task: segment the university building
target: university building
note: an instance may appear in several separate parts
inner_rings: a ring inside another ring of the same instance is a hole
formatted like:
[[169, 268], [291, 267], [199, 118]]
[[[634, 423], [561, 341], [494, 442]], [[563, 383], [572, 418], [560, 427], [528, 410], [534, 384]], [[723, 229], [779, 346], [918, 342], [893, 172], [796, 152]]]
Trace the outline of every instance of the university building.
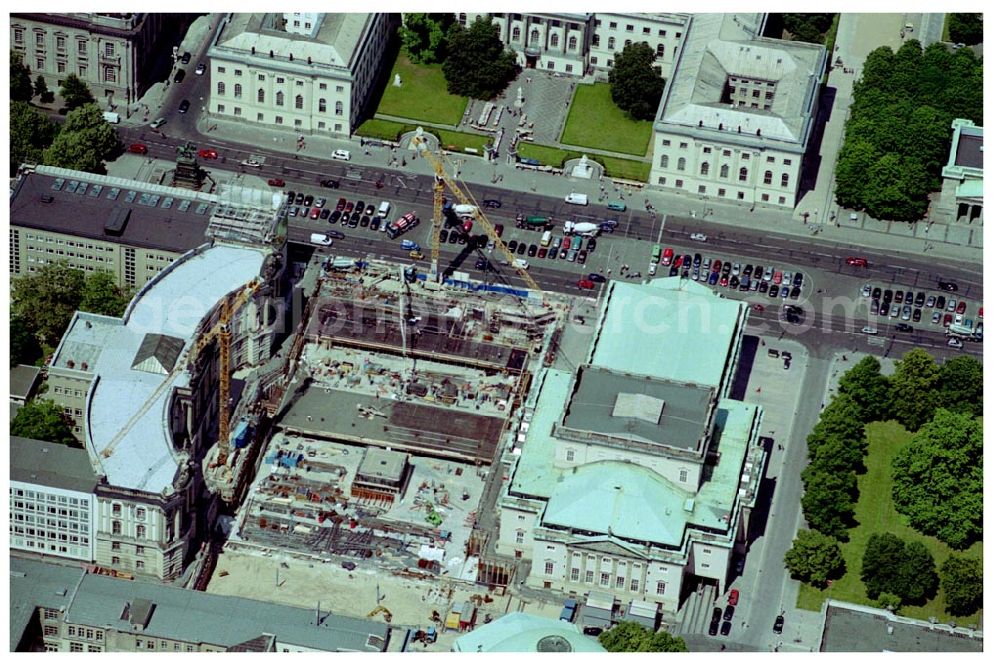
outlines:
[[382, 13], [254, 13], [228, 15], [221, 21], [208, 52], [211, 79], [208, 109], [211, 115], [284, 128], [303, 134], [318, 133], [347, 139], [358, 124], [383, 67], [387, 42], [398, 24], [397, 15]]

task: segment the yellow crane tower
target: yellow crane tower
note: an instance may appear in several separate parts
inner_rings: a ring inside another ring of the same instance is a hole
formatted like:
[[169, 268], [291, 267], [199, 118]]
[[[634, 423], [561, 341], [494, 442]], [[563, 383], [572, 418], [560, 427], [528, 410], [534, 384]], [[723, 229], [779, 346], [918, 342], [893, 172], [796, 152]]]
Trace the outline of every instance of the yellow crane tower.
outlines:
[[421, 156], [431, 164], [435, 172], [434, 195], [434, 221], [435, 229], [432, 235], [432, 272], [437, 276], [437, 265], [439, 254], [439, 226], [441, 222], [443, 203], [443, 190], [445, 185], [462, 204], [475, 205], [474, 218], [485, 231], [488, 237], [494, 241], [497, 250], [503, 254], [510, 266], [514, 268], [529, 287], [537, 291], [542, 290], [529, 273], [515, 262], [515, 257], [497, 235], [493, 226], [485, 216], [479, 206], [474, 204], [474, 197], [469, 193], [463, 192], [459, 185], [447, 175], [444, 164], [441, 159], [431, 153], [423, 137], [414, 138]]
[[220, 307], [219, 319], [213, 328], [201, 335], [194, 345], [193, 353], [195, 358], [214, 338], [218, 340], [219, 347], [218, 446], [216, 466], [225, 466], [229, 453], [230, 430], [229, 426], [230, 414], [229, 406], [230, 388], [230, 347], [232, 331], [230, 325], [232, 314], [244, 305], [258, 290], [260, 286], [259, 280], [255, 279], [246, 284], [235, 297], [227, 294]]

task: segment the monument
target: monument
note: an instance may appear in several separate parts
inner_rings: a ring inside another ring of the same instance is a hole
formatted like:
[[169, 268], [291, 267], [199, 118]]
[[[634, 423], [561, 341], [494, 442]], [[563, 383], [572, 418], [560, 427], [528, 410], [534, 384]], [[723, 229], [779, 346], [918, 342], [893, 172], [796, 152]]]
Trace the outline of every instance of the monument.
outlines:
[[401, 82], [401, 78], [400, 74], [396, 73], [394, 76], [393, 86], [397, 87], [401, 87], [402, 83]]
[[578, 162], [572, 169], [571, 174], [574, 177], [590, 179], [593, 173], [593, 166], [589, 165], [589, 160], [586, 155], [583, 155]]
[[176, 164], [173, 174], [171, 186], [197, 190], [202, 188], [205, 172], [199, 167], [195, 158], [195, 144], [189, 141], [176, 148], [177, 154]]

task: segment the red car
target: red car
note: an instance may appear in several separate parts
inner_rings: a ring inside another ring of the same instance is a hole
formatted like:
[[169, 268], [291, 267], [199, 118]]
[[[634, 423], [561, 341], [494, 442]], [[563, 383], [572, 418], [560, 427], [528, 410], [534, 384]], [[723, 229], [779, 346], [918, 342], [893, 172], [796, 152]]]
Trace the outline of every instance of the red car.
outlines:
[[595, 284], [592, 280], [588, 279], [580, 279], [577, 283], [578, 288], [585, 290], [591, 290], [595, 288]]
[[961, 300], [958, 304], [956, 312], [959, 315], [963, 315], [965, 312], [967, 307], [965, 302]]
[[667, 248], [662, 252], [661, 263], [664, 266], [670, 266], [672, 263], [674, 252], [672, 248]]
[[712, 267], [712, 271], [717, 272], [721, 271], [722, 265], [723, 265], [721, 260], [717, 259], [713, 263]]
[[285, 180], [278, 178], [272, 178], [267, 181], [269, 186], [281, 187], [285, 187]]
[[720, 278], [719, 282], [720, 286], [724, 287], [728, 286], [729, 282], [729, 277], [728, 275], [724, 275]]
[[347, 203], [345, 198], [341, 197], [338, 201], [335, 208], [336, 211], [344, 211], [345, 208]]
[[952, 324], [953, 320], [953, 315], [949, 313], [944, 315], [943, 322], [943, 326], [946, 328]]
[[137, 154], [147, 154], [149, 148], [144, 144], [140, 143], [136, 143], [129, 146], [129, 152]]
[[848, 265], [862, 267], [868, 267], [868, 262], [866, 258], [860, 257], [849, 257], [845, 260]]
[[318, 219], [321, 213], [322, 209], [319, 207], [314, 207], [311, 212], [310, 214], [310, 218], [313, 219]]
[[982, 319], [983, 317], [984, 308], [982, 307], [980, 307], [978, 311], [978, 318]]
[[773, 284], [780, 285], [782, 281], [783, 276], [782, 271], [775, 271], [772, 280]]
[[198, 157], [205, 159], [218, 159], [218, 152], [214, 149], [201, 149], [198, 153]]
[[470, 218], [463, 218], [462, 224], [462, 228], [464, 232], [468, 234], [472, 230], [473, 226], [473, 220]]
[[739, 599], [739, 590], [735, 588], [732, 588], [729, 594], [728, 601], [728, 605], [737, 606]]

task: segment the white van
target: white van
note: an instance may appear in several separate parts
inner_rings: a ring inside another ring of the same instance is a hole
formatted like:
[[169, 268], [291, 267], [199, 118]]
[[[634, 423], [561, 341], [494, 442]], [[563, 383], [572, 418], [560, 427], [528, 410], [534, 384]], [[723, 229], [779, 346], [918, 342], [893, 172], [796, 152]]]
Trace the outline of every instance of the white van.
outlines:
[[379, 206], [378, 211], [378, 215], [383, 218], [386, 218], [389, 214], [391, 207], [390, 203], [387, 201], [382, 201]]
[[475, 205], [460, 204], [453, 206], [453, 211], [456, 215], [460, 216], [469, 215], [473, 215], [478, 209]]
[[310, 243], [317, 245], [324, 246], [328, 246], [332, 245], [332, 240], [326, 234], [320, 233], [312, 233], [310, 236]]
[[331, 157], [335, 159], [347, 161], [351, 161], [351, 155], [350, 151], [343, 149], [337, 149], [332, 152]]
[[116, 124], [120, 123], [120, 115], [115, 112], [103, 112], [103, 117], [105, 121], [111, 124]]
[[586, 194], [578, 193], [570, 193], [564, 198], [565, 202], [571, 204], [575, 205], [588, 206], [588, 197]]
[[541, 247], [546, 248], [550, 245], [552, 237], [552, 231], [545, 231], [540, 241]]

